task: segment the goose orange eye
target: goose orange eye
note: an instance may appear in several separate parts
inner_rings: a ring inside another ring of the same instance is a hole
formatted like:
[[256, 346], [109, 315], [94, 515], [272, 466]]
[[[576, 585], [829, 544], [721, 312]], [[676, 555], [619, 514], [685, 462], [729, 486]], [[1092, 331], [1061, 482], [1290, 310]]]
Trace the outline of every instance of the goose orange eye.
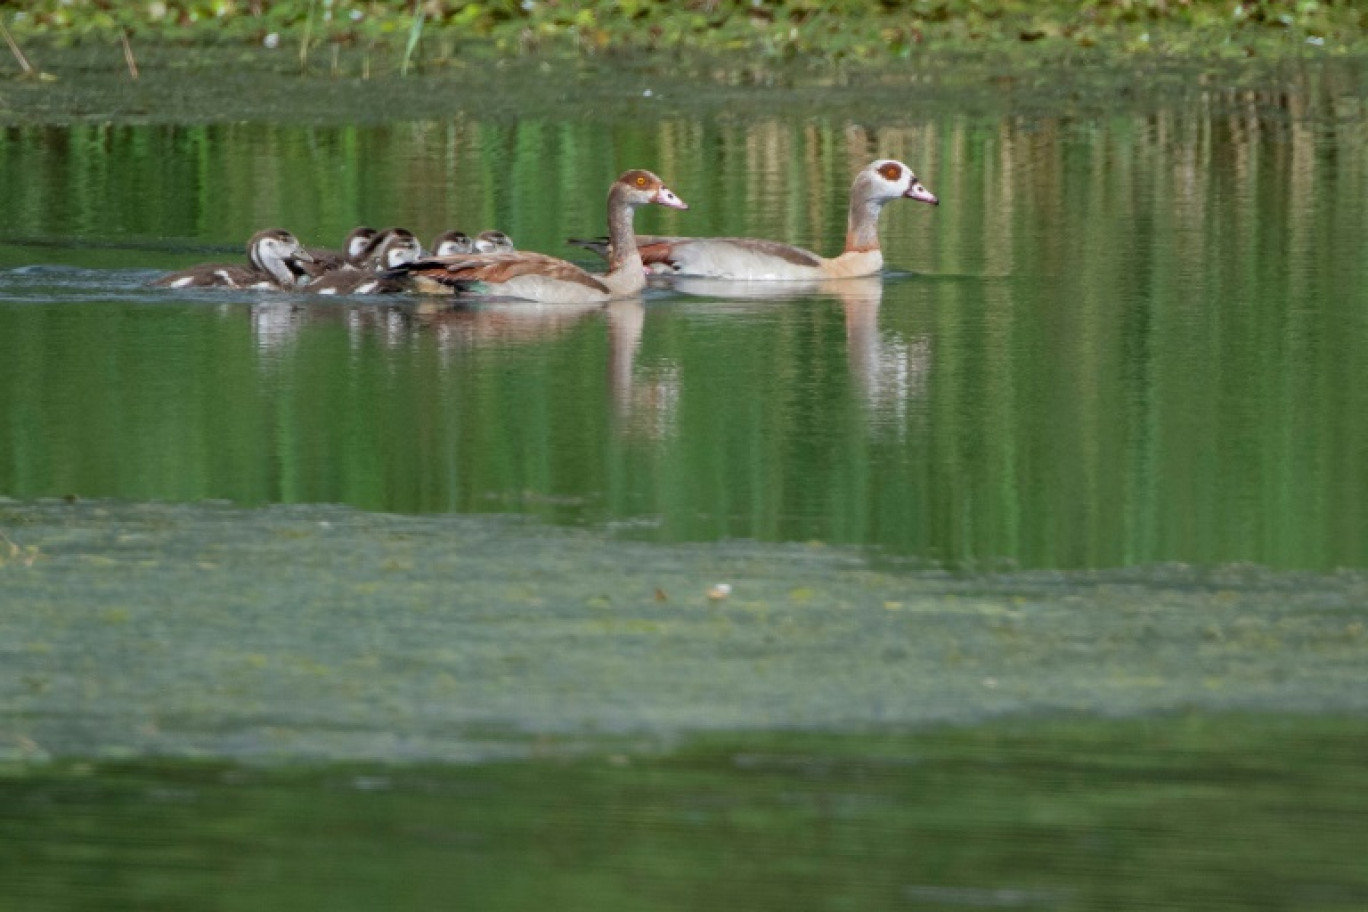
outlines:
[[903, 173], [901, 168], [898, 164], [889, 163], [880, 168], [879, 172], [882, 177], [893, 182], [899, 181]]
[[636, 186], [645, 186], [646, 180], [644, 176], [638, 176], [635, 180]]

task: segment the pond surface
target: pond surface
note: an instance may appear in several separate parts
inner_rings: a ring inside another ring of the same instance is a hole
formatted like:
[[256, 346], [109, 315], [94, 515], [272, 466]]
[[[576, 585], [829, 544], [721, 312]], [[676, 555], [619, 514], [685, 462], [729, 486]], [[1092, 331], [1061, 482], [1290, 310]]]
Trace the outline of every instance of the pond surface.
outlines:
[[1038, 726], [911, 736], [718, 738], [687, 750], [456, 768], [335, 766], [326, 772], [226, 767], [215, 763], [59, 764], [0, 780], [1, 877], [25, 910], [109, 909], [248, 910], [317, 907], [345, 910], [461, 908], [603, 910], [793, 909], [1034, 910], [1351, 910], [1365, 907], [1368, 883], [1360, 858], [1368, 781], [1362, 761], [1368, 739], [1338, 723], [1239, 717], [1216, 722], [1189, 719]]
[[[624, 526], [660, 542], [743, 538], [840, 542], [957, 566], [1104, 567], [1174, 561], [1322, 568], [1366, 565], [1368, 557], [1368, 240], [1368, 137], [1360, 73], [1350, 67], [1313, 72], [1285, 96], [1194, 88], [1187, 99], [1087, 116], [998, 116], [957, 112], [953, 94], [853, 122], [829, 106], [771, 116], [640, 97], [638, 114], [596, 119], [591, 95], [559, 118], [481, 119], [469, 115], [371, 126], [215, 125], [10, 127], [0, 155], [9, 238], [0, 238], [0, 490], [9, 494], [268, 503], [334, 502], [402, 512], [526, 512], [557, 522]], [[944, 203], [889, 205], [881, 223], [890, 274], [878, 281], [781, 293], [713, 284], [653, 289], [642, 304], [606, 310], [469, 309], [143, 289], [158, 272], [214, 257], [234, 259], [253, 230], [282, 224], [312, 244], [335, 246], [354, 224], [407, 224], [426, 239], [449, 227], [506, 229], [522, 247], [575, 256], [564, 238], [602, 234], [604, 188], [626, 166], [653, 167], [694, 207], [688, 212], [642, 212], [641, 229], [660, 233], [751, 234], [839, 250], [851, 174], [878, 155], [908, 161]]]
[[[652, 68], [494, 68], [400, 82], [256, 73], [183, 74], [150, 58], [137, 86], [81, 74], [6, 89], [0, 125], [0, 656], [0, 909], [145, 908], [710, 908], [742, 899], [746, 908], [1363, 909], [1368, 632], [1368, 66], [1298, 60], [1277, 68], [1007, 69], [913, 65], [905, 72], [777, 79]], [[626, 167], [655, 169], [693, 208], [639, 214], [644, 232], [778, 237], [830, 253], [840, 248], [851, 175], [877, 156], [907, 161], [943, 203], [892, 203], [883, 214], [884, 277], [811, 288], [660, 281], [639, 300], [588, 309], [147, 288], [162, 272], [205, 260], [235, 261], [253, 230], [285, 226], [312, 245], [335, 246], [353, 225], [507, 230], [520, 246], [590, 261], [564, 239], [602, 234], [605, 187]]]

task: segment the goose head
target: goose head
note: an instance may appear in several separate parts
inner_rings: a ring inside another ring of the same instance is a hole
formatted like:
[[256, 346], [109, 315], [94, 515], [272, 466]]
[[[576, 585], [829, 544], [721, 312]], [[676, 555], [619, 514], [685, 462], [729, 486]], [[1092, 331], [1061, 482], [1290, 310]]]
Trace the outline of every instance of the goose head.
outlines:
[[313, 258], [293, 234], [283, 229], [267, 229], [252, 236], [247, 245], [248, 258], [254, 267], [271, 275], [275, 282], [282, 287], [293, 287], [305, 272], [302, 263], [313, 263]]
[[343, 255], [348, 262], [353, 265], [359, 265], [362, 257], [368, 246], [377, 233], [376, 229], [366, 226], [358, 226], [350, 231], [343, 242]]
[[924, 187], [910, 167], [896, 160], [878, 160], [872, 163], [857, 176], [851, 197], [860, 196], [880, 204], [897, 198], [907, 198], [935, 205], [939, 204], [938, 198]]
[[476, 253], [477, 248], [476, 241], [464, 232], [455, 230], [449, 230], [437, 236], [433, 241], [431, 246], [432, 254], [439, 257], [444, 256]]
[[635, 169], [623, 173], [615, 182], [609, 193], [610, 201], [619, 200], [634, 208], [650, 204], [656, 204], [677, 209], [689, 209], [688, 205], [666, 186], [660, 177], [647, 170]]
[[396, 247], [406, 247], [411, 246], [415, 249], [422, 249], [415, 236], [408, 228], [390, 227], [377, 232], [366, 245], [358, 260], [358, 267], [364, 270], [385, 268], [383, 260], [387, 250]]
[[385, 271], [418, 259], [423, 255], [422, 247], [413, 233], [405, 229], [390, 229], [375, 251], [373, 266], [376, 271]]
[[515, 247], [510, 237], [505, 232], [494, 230], [487, 230], [479, 233], [474, 240], [474, 245], [477, 252], [482, 253], [498, 253], [513, 252]]

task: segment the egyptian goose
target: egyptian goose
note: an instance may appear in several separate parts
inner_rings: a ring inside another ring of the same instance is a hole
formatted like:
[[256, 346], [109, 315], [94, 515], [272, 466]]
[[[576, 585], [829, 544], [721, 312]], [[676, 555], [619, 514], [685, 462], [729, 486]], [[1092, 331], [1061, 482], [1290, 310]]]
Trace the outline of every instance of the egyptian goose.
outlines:
[[607, 206], [610, 250], [608, 273], [596, 276], [565, 260], [532, 252], [495, 253], [424, 258], [404, 265], [388, 275], [408, 281], [415, 290], [491, 295], [552, 304], [596, 304], [639, 293], [646, 284], [645, 271], [636, 244], [632, 221], [637, 208], [652, 203], [683, 210], [689, 207], [651, 171], [631, 169], [620, 176], [609, 189]]
[[329, 272], [350, 267], [357, 268], [360, 264], [360, 257], [378, 232], [369, 226], [358, 226], [350, 231], [344, 240], [341, 250], [319, 249], [308, 249], [314, 261], [307, 269], [309, 275], [315, 278]]
[[476, 251], [480, 253], [502, 253], [513, 252], [515, 248], [513, 241], [505, 232], [494, 230], [487, 230], [479, 233], [474, 240]]
[[419, 258], [424, 253], [414, 234], [406, 229], [387, 229], [377, 234], [378, 241], [364, 254], [368, 265], [363, 268], [342, 268], [326, 274], [310, 283], [305, 290], [311, 293], [336, 295], [394, 293], [408, 290], [406, 286], [381, 274]]
[[422, 247], [413, 232], [408, 229], [400, 227], [390, 227], [377, 232], [366, 244], [357, 256], [355, 266], [363, 271], [371, 271], [387, 268], [381, 263], [389, 250], [400, 249], [412, 251], [415, 258], [422, 255]]
[[305, 265], [312, 262], [312, 257], [290, 232], [280, 229], [269, 229], [257, 233], [246, 243], [250, 265], [233, 265], [203, 264], [170, 274], [154, 281], [152, 285], [173, 288], [198, 287], [261, 288], [294, 289], [304, 274]]
[[[877, 231], [878, 219], [883, 206], [892, 199], [907, 198], [938, 206], [938, 198], [926, 189], [907, 165], [893, 160], [877, 160], [858, 173], [851, 187], [848, 227], [844, 251], [831, 259], [796, 246], [773, 241], [750, 238], [704, 238], [643, 236], [636, 239], [644, 263], [649, 270], [683, 275], [742, 280], [806, 280], [857, 277], [877, 274], [884, 264]], [[611, 245], [602, 239], [595, 241], [571, 240], [578, 245], [607, 256]]]
[[467, 233], [457, 230], [449, 230], [435, 237], [431, 245], [430, 250], [433, 256], [447, 256], [457, 254], [468, 254], [476, 252], [476, 243]]

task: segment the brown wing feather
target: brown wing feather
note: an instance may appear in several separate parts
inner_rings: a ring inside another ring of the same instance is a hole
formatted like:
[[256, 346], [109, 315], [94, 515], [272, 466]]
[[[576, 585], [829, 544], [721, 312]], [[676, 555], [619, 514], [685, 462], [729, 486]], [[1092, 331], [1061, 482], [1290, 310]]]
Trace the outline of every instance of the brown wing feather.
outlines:
[[304, 270], [306, 274], [316, 277], [342, 268], [348, 264], [344, 253], [339, 251], [316, 248], [308, 248], [307, 252], [312, 256], [312, 262], [305, 263]]
[[[670, 264], [670, 248], [673, 243], [692, 240], [686, 237], [644, 236], [639, 235], [636, 239], [644, 264], [648, 266], [654, 264]], [[567, 239], [567, 243], [593, 252], [606, 259], [610, 258], [611, 246], [607, 237], [599, 237], [594, 239], [574, 238]]]
[[309, 283], [304, 290], [317, 294], [384, 294], [401, 292], [407, 289], [396, 280], [380, 275], [373, 271], [364, 271], [353, 269], [340, 270], [329, 273]]
[[156, 279], [150, 284], [162, 287], [241, 287], [263, 281], [271, 281], [271, 275], [247, 267], [231, 264], [200, 264]]
[[607, 287], [591, 274], [569, 262], [543, 254], [528, 252], [475, 255], [459, 255], [421, 259], [401, 268], [403, 272], [425, 276], [447, 284], [483, 283], [488, 284], [499, 284], [519, 276], [532, 275], [580, 284], [598, 291], [608, 292]]
[[609, 242], [607, 236], [603, 236], [596, 238], [567, 238], [566, 243], [572, 246], [577, 246], [595, 253], [606, 259], [609, 254]]
[[663, 264], [670, 265], [672, 260], [672, 245], [667, 242], [658, 242], [660, 243], [639, 244], [639, 250], [644, 265], [649, 266], [657, 264]]

